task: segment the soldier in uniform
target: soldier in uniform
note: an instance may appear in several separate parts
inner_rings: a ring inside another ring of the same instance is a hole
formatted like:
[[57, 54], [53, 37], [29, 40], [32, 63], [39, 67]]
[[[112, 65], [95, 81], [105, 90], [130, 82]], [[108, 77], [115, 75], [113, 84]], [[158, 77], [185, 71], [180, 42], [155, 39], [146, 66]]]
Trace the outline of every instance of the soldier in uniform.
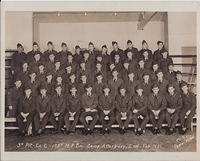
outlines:
[[38, 70], [39, 65], [44, 62], [42, 61], [41, 56], [39, 53], [35, 53], [34, 57], [33, 55], [33, 59], [29, 64], [30, 68], [28, 69], [33, 70], [37, 72]]
[[[64, 118], [66, 129], [65, 133], [68, 134], [71, 132], [75, 133], [75, 129], [81, 113], [81, 101], [79, 93], [78, 94], [76, 86], [72, 85], [70, 88], [70, 91], [68, 95], [67, 96], [68, 98], [66, 102], [66, 112]], [[71, 124], [70, 119], [70, 118], [71, 117], [74, 119]]]
[[146, 70], [144, 65], [145, 65], [144, 61], [141, 57], [138, 62], [137, 70], [137, 74], [139, 81], [142, 81], [143, 79], [143, 77], [144, 73], [148, 70]]
[[27, 136], [28, 134], [28, 129], [30, 125], [33, 121], [33, 119], [35, 112], [35, 98], [32, 94], [32, 90], [31, 90], [30, 86], [26, 86], [25, 89], [25, 95], [21, 97], [20, 96], [19, 105], [19, 112], [17, 118], [17, 122], [19, 129], [21, 137], [22, 136]]
[[[69, 83], [68, 81], [66, 85], [65, 83], [65, 88], [67, 96], [68, 95], [70, 91], [69, 92], [70, 87], [75, 86], [77, 89], [78, 84], [77, 83], [77, 78], [75, 74], [71, 73], [69, 76]], [[79, 93], [80, 93], [80, 92], [79, 91]]]
[[38, 67], [38, 71], [36, 75], [37, 75], [37, 79], [38, 78], [40, 83], [45, 81], [46, 74], [46, 70], [44, 64], [45, 63], [40, 63]]
[[127, 42], [127, 49], [123, 52], [127, 55], [128, 52], [131, 52], [132, 53], [134, 58], [136, 58], [138, 55], [138, 49], [134, 47], [132, 42], [133, 41], [129, 40]]
[[94, 91], [98, 97], [103, 94], [103, 87], [105, 83], [103, 81], [103, 75], [101, 73], [97, 73], [96, 76], [96, 80], [97, 80], [94, 84]]
[[80, 95], [83, 95], [85, 92], [85, 87], [87, 83], [90, 83], [88, 79], [86, 74], [83, 73], [80, 77], [80, 82], [78, 84], [78, 90], [80, 93]]
[[174, 67], [173, 63], [170, 63], [168, 66], [168, 72], [166, 73], [164, 73], [165, 78], [170, 82], [168, 83], [172, 83], [176, 81], [176, 72], [174, 71]]
[[11, 63], [11, 71], [15, 78], [16, 75], [20, 70], [22, 66], [23, 62], [27, 61], [26, 60], [26, 56], [27, 57], [25, 53], [23, 52], [24, 50], [23, 46], [21, 45], [23, 44], [18, 43], [17, 46], [17, 52], [13, 53]]
[[104, 45], [103, 44], [102, 49], [101, 53], [100, 53], [102, 57], [103, 67], [104, 68], [105, 66], [105, 70], [108, 70], [108, 66], [110, 61], [110, 55], [108, 54], [108, 50], [106, 45]]
[[89, 59], [92, 65], [94, 66], [96, 55], [100, 52], [96, 50], [95, 49], [94, 44], [91, 42], [89, 42], [88, 47], [88, 52], [90, 56], [89, 55]]
[[[191, 130], [191, 123], [194, 116], [195, 115], [197, 106], [196, 101], [196, 97], [193, 93], [188, 90], [188, 84], [185, 82], [181, 84], [181, 88], [182, 92], [181, 97], [182, 95], [182, 108], [180, 112], [180, 118], [181, 128], [179, 132], [181, 133], [179, 134], [184, 134], [189, 130]], [[186, 120], [185, 118], [186, 116]]]
[[96, 67], [94, 71], [93, 72], [92, 76], [93, 78], [92, 82], [93, 82], [97, 81], [95, 80], [96, 74], [101, 73], [103, 77], [103, 81], [106, 82], [107, 82], [107, 72], [105, 68], [103, 68], [103, 63], [96, 63]]
[[118, 93], [118, 90], [121, 85], [122, 85], [123, 81], [122, 79], [118, 77], [118, 73], [119, 74], [117, 70], [115, 69], [113, 69], [112, 73], [112, 77], [109, 81], [108, 79], [108, 84], [111, 89], [111, 90], [113, 93], [115, 97]]
[[53, 54], [55, 57], [57, 54], [57, 50], [56, 52], [53, 48], [53, 44], [50, 40], [47, 44], [47, 50], [43, 53], [45, 61], [47, 60], [50, 54]]
[[51, 106], [50, 108], [51, 103], [50, 101], [50, 97], [51, 96], [47, 95], [47, 89], [46, 85], [41, 85], [40, 88], [40, 93], [36, 98], [36, 113], [34, 117], [34, 119], [36, 135], [41, 135], [44, 131], [47, 123], [49, 119], [50, 111]]
[[62, 93], [65, 94], [66, 90], [65, 92], [65, 83], [63, 82], [62, 73], [58, 73], [57, 72], [56, 79], [54, 86], [54, 90], [55, 88], [55, 87], [59, 85], [59, 87], [60, 85], [62, 89]]
[[40, 52], [38, 43], [34, 42], [33, 45], [33, 49], [29, 52], [27, 54], [27, 62], [30, 63], [33, 61], [34, 61], [34, 56], [38, 54], [40, 55], [42, 61], [44, 59], [43, 56], [44, 55]]
[[[114, 111], [115, 107], [115, 98], [112, 94], [108, 85], [106, 84], [105, 84], [102, 89], [103, 93], [99, 96], [98, 106], [100, 111], [99, 110], [100, 114], [100, 120], [103, 127], [101, 133], [102, 134], [108, 133], [108, 135], [111, 131], [111, 127], [112, 125], [115, 121], [115, 115]], [[110, 120], [105, 120], [106, 118]]]
[[18, 73], [15, 75], [18, 77], [20, 77], [23, 85], [29, 80], [29, 67], [27, 62], [24, 62], [22, 66], [22, 70]]
[[150, 56], [152, 56], [152, 52], [148, 47], [148, 45], [146, 41], [144, 39], [142, 42], [142, 49], [139, 51], [138, 58], [145, 52], [143, 51], [147, 51], [148, 52]]
[[143, 59], [145, 64], [144, 65], [145, 69], [150, 70], [152, 66], [153, 58], [152, 60], [152, 55], [150, 55], [148, 51], [145, 50], [142, 54]]
[[176, 81], [173, 82], [173, 84], [175, 88], [176, 92], [180, 93], [180, 95], [182, 91], [181, 88], [181, 84], [186, 83], [182, 78], [182, 73], [180, 71], [176, 71]]
[[76, 63], [79, 64], [80, 64], [81, 59], [83, 59], [83, 54], [81, 49], [80, 46], [76, 45], [75, 48], [75, 52], [73, 56]]
[[138, 61], [137, 63], [137, 58], [135, 54], [130, 50], [131, 51], [127, 51], [126, 57], [127, 56], [124, 62], [124, 63], [127, 62], [130, 64], [130, 68], [136, 70], [137, 65]]
[[158, 48], [155, 52], [154, 50], [153, 57], [154, 61], [159, 62], [162, 58], [162, 53], [164, 49], [165, 51], [164, 43], [161, 41], [157, 41], [157, 44]]
[[[149, 119], [147, 108], [148, 106], [148, 100], [147, 96], [144, 96], [142, 87], [141, 85], [137, 85], [136, 88], [136, 93], [133, 97], [132, 102], [132, 110], [131, 108], [133, 115], [132, 119], [133, 117], [134, 124], [135, 126], [134, 131], [136, 135], [140, 135], [144, 133], [145, 133], [146, 125], [148, 123]], [[141, 124], [139, 122], [139, 117], [142, 116], [143, 118]]]
[[54, 133], [58, 133], [58, 132], [62, 131], [62, 127], [63, 125], [64, 119], [63, 119], [66, 106], [66, 99], [61, 85], [56, 85], [54, 89], [56, 90], [54, 91], [56, 91], [51, 100], [51, 111], [50, 120], [52, 124], [54, 127]]
[[151, 82], [155, 83], [155, 82], [157, 79], [157, 73], [159, 69], [159, 63], [155, 61], [153, 61], [152, 66], [152, 70], [150, 72], [150, 76]]
[[[131, 110], [132, 104], [130, 95], [128, 94], [126, 89], [125, 85], [121, 85], [119, 88], [119, 95], [118, 93], [116, 97], [115, 106], [117, 111], [116, 112], [116, 121], [118, 122], [120, 130], [119, 128], [119, 130], [120, 134], [124, 134], [125, 133], [132, 118], [132, 114]], [[126, 121], [123, 121], [124, 120]]]
[[74, 73], [78, 70], [78, 64], [74, 61], [73, 56], [72, 54], [68, 54], [67, 59], [68, 60], [63, 63], [66, 63], [62, 65], [66, 68], [66, 66], [71, 66], [73, 74]]
[[45, 85], [46, 85], [47, 91], [47, 95], [49, 95], [51, 97], [53, 95], [54, 91], [54, 82], [52, 72], [47, 72], [46, 74], [45, 81], [40, 84]]
[[157, 72], [157, 80], [154, 82], [158, 84], [159, 88], [159, 92], [163, 94], [166, 94], [167, 92], [167, 87], [169, 83], [168, 80], [165, 79], [163, 74], [162, 70], [159, 69]]
[[173, 84], [169, 84], [168, 87], [168, 93], [166, 95], [166, 104], [167, 102], [166, 111], [166, 120], [168, 124], [168, 128], [167, 133], [169, 135], [173, 134], [175, 131], [176, 124], [179, 118], [179, 114], [182, 107], [182, 99], [180, 94], [176, 92], [174, 87]]
[[20, 97], [22, 97], [23, 93], [22, 86], [22, 82], [20, 78], [18, 77], [16, 77], [15, 82], [14, 81], [15, 86], [9, 89], [7, 95], [7, 101], [8, 107], [9, 109], [7, 113], [7, 117], [14, 117], [16, 118], [18, 114], [19, 104]]
[[[80, 120], [84, 126], [85, 130], [84, 132], [83, 130], [83, 134], [87, 135], [88, 134], [92, 134], [94, 129], [95, 125], [99, 118], [97, 109], [98, 107], [98, 98], [96, 94], [92, 91], [92, 86], [90, 84], [86, 84], [85, 89], [85, 93], [82, 95], [81, 100], [82, 104], [83, 112], [81, 113]], [[92, 117], [92, 121], [90, 123], [87, 119], [89, 115], [90, 116]]]
[[143, 75], [143, 79], [141, 83], [142, 87], [144, 91], [144, 95], [147, 96], [151, 93], [152, 85], [152, 83], [150, 79], [150, 75], [148, 71], [146, 71]]
[[169, 69], [168, 68], [169, 64], [173, 64], [173, 61], [171, 57], [170, 58], [167, 50], [162, 50], [162, 54], [161, 52], [162, 57], [159, 59], [159, 63], [161, 63], [159, 65], [161, 70], [165, 73], [167, 73]]
[[114, 61], [114, 58], [116, 54], [118, 54], [123, 62], [124, 58], [125, 60], [125, 55], [123, 50], [119, 48], [118, 43], [116, 41], [112, 41], [113, 50], [112, 51], [110, 54], [111, 58], [111, 61]]
[[162, 124], [165, 118], [166, 101], [165, 97], [160, 93], [159, 92], [159, 86], [156, 84], [155, 83], [152, 87], [152, 93], [149, 95], [148, 100], [149, 118], [153, 126], [152, 133], [155, 134], [159, 134], [162, 127]]

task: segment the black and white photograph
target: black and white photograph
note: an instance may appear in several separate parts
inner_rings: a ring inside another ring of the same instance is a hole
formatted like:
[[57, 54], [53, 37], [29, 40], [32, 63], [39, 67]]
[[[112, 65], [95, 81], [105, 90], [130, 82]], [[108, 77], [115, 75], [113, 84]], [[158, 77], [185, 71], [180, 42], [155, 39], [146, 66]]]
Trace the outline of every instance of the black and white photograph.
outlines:
[[4, 70], [3, 81], [3, 107], [3, 124], [4, 148], [5, 152], [197, 152], [197, 49], [197, 11], [185, 11], [151, 10], [145, 9], [109, 10], [105, 3], [100, 9], [87, 10], [82, 6], [82, 10], [46, 9], [40, 9], [4, 10], [4, 37], [3, 65], [0, 70]]

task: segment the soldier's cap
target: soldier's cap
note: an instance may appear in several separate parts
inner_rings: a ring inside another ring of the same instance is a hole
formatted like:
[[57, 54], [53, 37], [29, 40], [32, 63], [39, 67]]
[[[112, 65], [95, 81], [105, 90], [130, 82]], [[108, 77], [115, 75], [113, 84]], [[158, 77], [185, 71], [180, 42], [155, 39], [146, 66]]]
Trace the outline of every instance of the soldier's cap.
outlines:
[[17, 48], [22, 47], [23, 48], [22, 44], [18, 43], [17, 44]]
[[147, 75], [150, 75], [150, 72], [149, 71], [145, 71], [143, 75], [143, 77]]
[[118, 55], [119, 57], [120, 55], [117, 51], [117, 54], [116, 52], [114, 56]]
[[77, 91], [77, 87], [74, 85], [70, 85], [69, 89], [71, 89], [75, 88]]
[[128, 49], [127, 52], [127, 54], [130, 53], [134, 54], [133, 53], [131, 49]]
[[80, 62], [80, 64], [85, 63], [84, 59], [81, 59]]
[[152, 86], [152, 90], [154, 88], [159, 88], [159, 85], [156, 83], [155, 82]]
[[129, 60], [128, 59], [124, 60], [124, 61], [123, 65], [125, 63], [129, 63]]
[[81, 49], [79, 45], [77, 45], [76, 44], [75, 49]]
[[62, 86], [57, 84], [55, 85], [55, 89], [60, 88], [62, 89]]
[[142, 46], [145, 42], [147, 45], [147, 43], [144, 39], [142, 42]]
[[32, 89], [31, 88], [31, 87], [27, 82], [24, 86], [24, 90]]
[[72, 53], [68, 53], [68, 57], [71, 56], [73, 57]]
[[144, 58], [142, 57], [141, 57], [138, 59], [138, 64], [141, 60], [142, 61], [144, 62]]
[[88, 82], [85, 86], [85, 89], [90, 88], [92, 88], [92, 85], [89, 83]]
[[137, 90], [142, 89], [143, 91], [143, 89], [142, 85], [138, 84], [135, 89]]
[[159, 73], [163, 73], [164, 72], [160, 69], [158, 69], [157, 74]]
[[73, 67], [69, 64], [66, 64], [65, 69], [68, 69], [66, 68], [71, 67], [71, 68]]
[[20, 76], [16, 76], [14, 80], [14, 82], [21, 81], [21, 80]]
[[133, 41], [129, 40], [128, 39], [127, 44], [131, 43], [132, 45], [132, 42]]
[[152, 65], [157, 65], [155, 64], [159, 65], [160, 64], [156, 61], [154, 61], [153, 60]]
[[157, 41], [157, 45], [159, 45], [161, 42], [163, 45], [163, 42], [161, 41]]
[[47, 45], [52, 45], [54, 44], [50, 41], [48, 41]]
[[102, 73], [98, 72], [96, 75], [96, 78], [100, 76], [104, 77], [103, 76]]
[[115, 41], [112, 41], [112, 45], [117, 44], [119, 44]]
[[39, 62], [38, 67], [43, 65], [44, 67], [45, 65], [45, 63], [43, 62]]
[[40, 90], [45, 89], [47, 89], [47, 87], [46, 83], [42, 83], [40, 86]]
[[95, 56], [98, 57], [102, 57], [102, 54], [99, 53]]
[[107, 48], [107, 46], [105, 45], [103, 45], [102, 48]]
[[109, 88], [110, 90], [110, 86], [106, 83], [103, 85], [103, 89]]
[[119, 90], [120, 89], [125, 89], [126, 91], [126, 87], [124, 83], [120, 86]]
[[72, 72], [69, 76], [69, 78], [73, 76], [75, 77], [77, 76], [73, 73]]
[[161, 54], [167, 52], [168, 55], [168, 52], [164, 47], [161, 51]]
[[88, 54], [89, 54], [89, 51], [88, 50], [84, 50], [83, 55]]
[[33, 46], [36, 45], [38, 46], [38, 43], [37, 42], [33, 42]]
[[179, 71], [176, 71], [176, 75], [181, 74], [182, 75], [181, 71], [177, 70]]
[[34, 73], [36, 74], [38, 70], [33, 68], [29, 68], [28, 73], [30, 75]]
[[89, 42], [89, 45], [93, 45], [93, 46], [95, 45], [91, 42]]
[[186, 82], [182, 82], [184, 83], [181, 83], [181, 88], [185, 86], [189, 86], [188, 85]]
[[112, 71], [112, 73], [116, 72], [119, 73], [117, 69], [118, 68], [114, 68]]
[[50, 70], [46, 72], [46, 76], [53, 75], [53, 72]]
[[56, 78], [59, 77], [63, 78], [62, 77], [63, 73], [61, 71], [56, 73]]
[[67, 44], [63, 42], [62, 42], [61, 46], [64, 47], [62, 46], [66, 46], [67, 48]]
[[170, 83], [169, 85], [168, 83], [168, 88], [171, 87], [175, 88], [174, 87], [174, 84]]
[[133, 69], [129, 68], [128, 70], [128, 74], [129, 74], [133, 73], [135, 76], [137, 72]]

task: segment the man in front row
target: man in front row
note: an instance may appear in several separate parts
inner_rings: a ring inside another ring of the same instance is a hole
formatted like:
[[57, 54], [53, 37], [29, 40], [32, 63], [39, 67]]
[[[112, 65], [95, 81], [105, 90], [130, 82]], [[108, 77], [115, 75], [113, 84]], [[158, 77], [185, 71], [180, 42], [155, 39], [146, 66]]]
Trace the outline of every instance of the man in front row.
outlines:
[[[96, 94], [92, 91], [93, 89], [91, 85], [90, 84], [86, 84], [85, 86], [85, 90], [84, 94], [83, 94], [81, 99], [83, 111], [80, 117], [80, 120], [84, 126], [85, 130], [83, 133], [84, 135], [91, 134], [92, 134], [96, 123], [99, 118], [97, 109], [98, 103], [98, 98]], [[87, 119], [89, 118], [88, 116], [92, 117], [92, 121], [91, 122]]]
[[32, 94], [31, 88], [28, 86], [26, 86], [25, 89], [25, 94], [24, 96], [20, 98], [19, 103], [19, 113], [17, 117], [17, 121], [21, 137], [22, 136], [28, 136], [28, 129], [30, 125], [32, 122], [35, 110], [35, 99]]
[[[66, 103], [66, 113], [64, 117], [65, 125], [66, 125], [66, 129], [65, 133], [68, 134], [71, 132], [74, 133], [75, 131], [76, 126], [80, 116], [81, 110], [80, 112], [81, 106], [80, 94], [77, 91], [77, 87], [73, 85], [72, 85], [69, 90], [69, 94], [66, 96], [68, 97]], [[70, 118], [74, 118], [73, 119], [72, 123], [70, 122]]]
[[[181, 111], [180, 112], [180, 119], [181, 125], [180, 134], [184, 134], [188, 131], [186, 130], [191, 130], [191, 123], [194, 116], [196, 112], [196, 97], [193, 93], [189, 91], [188, 86], [189, 85], [185, 82], [181, 84], [181, 88], [182, 92], [181, 97], [182, 95], [182, 102], [183, 102]], [[185, 118], [186, 116], [186, 120]]]
[[152, 92], [149, 97], [149, 118], [153, 126], [152, 133], [155, 134], [159, 134], [162, 126], [162, 124], [165, 118], [166, 101], [164, 96], [159, 92], [159, 88], [158, 84], [154, 84], [152, 87]]
[[[103, 134], [108, 133], [108, 135], [111, 131], [111, 127], [112, 125], [115, 121], [115, 115], [114, 111], [115, 105], [114, 106], [115, 101], [115, 97], [114, 96], [111, 92], [109, 86], [105, 84], [103, 87], [103, 94], [99, 96], [99, 104], [100, 116], [100, 120], [102, 124], [103, 128], [101, 132]], [[108, 121], [105, 119], [109, 119]]]

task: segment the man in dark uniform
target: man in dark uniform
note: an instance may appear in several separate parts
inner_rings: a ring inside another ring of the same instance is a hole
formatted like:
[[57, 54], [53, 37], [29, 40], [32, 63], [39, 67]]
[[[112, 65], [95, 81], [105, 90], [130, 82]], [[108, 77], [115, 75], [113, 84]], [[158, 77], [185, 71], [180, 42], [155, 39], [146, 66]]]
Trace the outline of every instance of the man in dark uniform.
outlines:
[[38, 78], [40, 83], [45, 81], [46, 74], [46, 70], [44, 64], [45, 63], [40, 63], [38, 67], [38, 71], [36, 75], [37, 75], [37, 79]]
[[161, 56], [162, 56], [159, 60], [159, 65], [161, 70], [165, 73], [167, 73], [169, 69], [168, 68], [169, 65], [172, 64], [173, 64], [173, 60], [172, 59], [169, 55], [167, 50], [162, 50]]
[[164, 73], [165, 79], [166, 79], [170, 82], [168, 83], [172, 83], [176, 81], [176, 72], [174, 70], [174, 66], [171, 62], [168, 66], [168, 72], [166, 73]]
[[20, 98], [19, 103], [19, 112], [17, 117], [17, 121], [20, 133], [21, 133], [21, 136], [27, 136], [28, 134], [28, 129], [30, 125], [33, 121], [33, 119], [35, 111], [35, 99], [33, 95], [32, 94], [31, 88], [28, 86], [26, 86], [25, 89], [25, 95]]
[[98, 97], [103, 94], [103, 87], [105, 83], [104, 81], [103, 83], [103, 75], [101, 73], [97, 73], [96, 76], [96, 80], [97, 80], [94, 84], [94, 91]]
[[41, 60], [41, 55], [39, 53], [35, 53], [35, 54], [32, 61], [29, 63], [30, 68], [28, 69], [33, 70], [37, 72], [38, 68], [41, 63], [43, 63], [42, 58]]
[[99, 52], [100, 51], [95, 50], [94, 44], [91, 42], [89, 42], [88, 47], [88, 53], [90, 54], [89, 58], [90, 62], [94, 65], [96, 56]]
[[118, 91], [120, 86], [122, 85], [123, 81], [122, 79], [118, 77], [118, 72], [115, 68], [112, 72], [112, 77], [109, 81], [108, 79], [108, 84], [111, 89], [112, 92], [115, 97], [117, 95], [119, 91]]
[[164, 43], [161, 41], [157, 41], [157, 44], [158, 48], [155, 52], [154, 50], [153, 57], [154, 61], [159, 62], [162, 57], [162, 54], [160, 54], [164, 51], [162, 50], [165, 50]]
[[165, 118], [166, 101], [165, 97], [160, 93], [159, 92], [159, 86], [156, 84], [155, 83], [152, 87], [152, 91], [153, 91], [149, 96], [148, 98], [149, 118], [153, 126], [152, 133], [155, 134], [159, 134], [162, 127], [162, 124]]
[[44, 84], [43, 85], [45, 84], [47, 89], [47, 95], [52, 96], [54, 91], [54, 82], [52, 72], [47, 72], [46, 74], [45, 81], [40, 84]]
[[72, 66], [69, 64], [68, 63], [65, 67], [65, 70], [63, 70], [63, 75], [62, 75], [64, 83], [67, 85], [70, 80], [69, 81], [69, 76], [74, 73], [72, 70]]
[[152, 66], [152, 68], [150, 72], [150, 76], [151, 82], [153, 82], [154, 83], [157, 79], [157, 73], [159, 69], [159, 63], [155, 61], [153, 61]]
[[101, 53], [100, 53], [102, 57], [103, 67], [103, 69], [105, 65], [105, 70], [108, 70], [109, 66], [108, 68], [110, 60], [110, 55], [108, 53], [108, 49], [106, 45], [104, 45], [103, 44], [102, 49]]
[[138, 54], [138, 49], [134, 47], [132, 42], [133, 41], [129, 40], [127, 42], [127, 49], [123, 52], [127, 55], [128, 52], [131, 52], [134, 56], [136, 58]]
[[[121, 72], [121, 71], [123, 68], [122, 62], [123, 62], [121, 57], [120, 57], [119, 53], [115, 53], [114, 58], [114, 60], [110, 62], [110, 64], [114, 64], [115, 68], [120, 72]], [[121, 74], [122, 73], [120, 73], [120, 74]]]
[[114, 61], [114, 58], [116, 54], [118, 54], [123, 62], [124, 58], [125, 60], [125, 55], [123, 50], [119, 48], [118, 43], [116, 41], [112, 41], [113, 50], [112, 51], [110, 54], [111, 58], [111, 61]]
[[143, 76], [146, 71], [147, 71], [144, 66], [145, 64], [143, 59], [141, 57], [138, 62], [137, 71], [138, 80], [141, 81], [143, 80]]
[[75, 48], [75, 54], [73, 55], [74, 59], [78, 65], [79, 64], [80, 64], [81, 59], [83, 59], [83, 54], [81, 50], [80, 46], [76, 45]]
[[62, 73], [60, 72], [61, 73], [57, 73], [55, 78], [56, 78], [54, 86], [54, 90], [56, 86], [61, 86], [62, 90], [62, 93], [65, 94], [65, 83], [63, 82]]
[[[81, 101], [80, 97], [81, 97], [77, 91], [76, 85], [75, 87], [73, 84], [70, 88], [70, 91], [68, 95], [67, 96], [66, 107], [67, 107], [66, 109], [66, 113], [64, 117], [64, 118], [66, 129], [65, 133], [68, 134], [71, 132], [75, 133], [75, 129], [81, 113]], [[72, 123], [70, 122], [70, 118], [74, 118], [73, 119]]]
[[[118, 122], [120, 130], [119, 128], [119, 130], [120, 134], [124, 134], [126, 131], [128, 127], [128, 125], [132, 118], [132, 114], [131, 110], [132, 104], [131, 98], [129, 94], [127, 92], [125, 85], [121, 85], [119, 89], [119, 94], [117, 94], [115, 104], [116, 110], [117, 108], [116, 115], [116, 121]], [[124, 120], [126, 121], [123, 121]]]
[[9, 89], [7, 95], [7, 102], [9, 110], [7, 113], [7, 117], [16, 117], [18, 114], [19, 104], [20, 96], [21, 98], [23, 94], [22, 87], [22, 83], [20, 78], [18, 77], [16, 77], [15, 82], [14, 81], [15, 86]]
[[[100, 120], [103, 127], [101, 133], [103, 134], [108, 133], [108, 135], [111, 131], [111, 127], [112, 125], [115, 121], [115, 116], [114, 112], [115, 106], [115, 98], [112, 94], [108, 85], [106, 84], [105, 84], [102, 89], [103, 93], [99, 96], [98, 106], [100, 111]], [[108, 121], [104, 119], [109, 119]]]
[[24, 50], [23, 46], [21, 45], [23, 44], [18, 43], [17, 46], [17, 52], [13, 53], [11, 61], [11, 71], [13, 75], [14, 73], [14, 76], [19, 72], [22, 66], [23, 62], [25, 62], [27, 57], [27, 55], [23, 52]]
[[139, 51], [138, 58], [145, 52], [143, 51], [147, 51], [149, 54], [150, 55], [152, 56], [152, 52], [148, 47], [148, 45], [146, 41], [144, 39], [142, 42], [142, 49]]
[[180, 71], [176, 71], [176, 81], [173, 82], [173, 84], [175, 88], [176, 92], [181, 93], [182, 92], [181, 88], [181, 84], [183, 83], [187, 83], [182, 79], [182, 73]]
[[66, 66], [71, 66], [73, 74], [74, 73], [78, 70], [78, 65], [74, 60], [72, 54], [68, 54], [67, 58], [68, 59], [64, 62], [63, 67], [66, 68]]
[[61, 85], [56, 85], [55, 87], [55, 91], [56, 91], [54, 95], [51, 99], [51, 111], [50, 120], [52, 124], [54, 127], [54, 132], [57, 133], [61, 131], [62, 129], [63, 124], [64, 120], [63, 119], [66, 106], [66, 99]]
[[170, 135], [174, 133], [175, 131], [176, 124], [179, 118], [179, 114], [182, 107], [182, 99], [180, 94], [176, 92], [174, 87], [173, 84], [169, 84], [168, 87], [168, 93], [166, 95], [166, 102], [167, 104], [166, 109], [167, 107], [166, 112], [166, 120], [168, 124], [168, 129], [167, 134]]
[[29, 66], [27, 62], [24, 62], [22, 66], [22, 70], [18, 73], [17, 72], [16, 76], [21, 78], [22, 84], [25, 84], [29, 79]]
[[78, 90], [80, 93], [80, 95], [83, 95], [85, 92], [85, 87], [87, 83], [91, 83], [90, 82], [87, 77], [87, 75], [83, 73], [80, 77], [80, 82], [78, 84]]
[[[83, 111], [80, 117], [80, 120], [84, 126], [85, 130], [84, 132], [83, 130], [83, 134], [92, 134], [96, 123], [99, 118], [97, 109], [98, 107], [98, 98], [96, 94], [92, 91], [92, 86], [89, 84], [88, 83], [85, 87], [85, 93], [82, 95], [81, 99]], [[92, 121], [89, 123], [88, 119], [87, 121], [88, 116], [92, 117]]]
[[[181, 88], [182, 92], [181, 97], [182, 95], [182, 108], [180, 112], [180, 119], [181, 125], [180, 134], [184, 134], [189, 130], [191, 130], [191, 123], [194, 116], [195, 115], [197, 106], [196, 101], [196, 97], [193, 93], [188, 90], [188, 84], [185, 82], [181, 84]], [[185, 118], [186, 116], [186, 120]]]
[[127, 51], [126, 57], [127, 56], [125, 60], [124, 59], [124, 63], [127, 62], [130, 64], [130, 68], [136, 70], [137, 65], [138, 61], [137, 63], [137, 59], [136, 55], [133, 55], [135, 54], [131, 51]]
[[151, 69], [153, 60], [152, 55], [150, 55], [148, 51], [145, 50], [142, 54], [143, 59], [145, 64], [144, 65], [145, 69], [150, 70]]
[[27, 62], [30, 63], [33, 61], [34, 61], [34, 56], [37, 54], [39, 54], [41, 58], [41, 60], [45, 59], [43, 58], [43, 54], [39, 51], [39, 47], [38, 43], [34, 42], [33, 45], [33, 49], [29, 52], [27, 54]]
[[43, 54], [46, 62], [46, 60], [47, 60], [50, 54], [53, 54], [55, 57], [57, 54], [57, 50], [56, 52], [53, 48], [53, 44], [50, 40], [47, 44], [47, 48], [48, 48]]
[[[147, 110], [148, 104], [148, 99], [145, 95], [144, 97], [142, 86], [141, 85], [137, 85], [136, 88], [136, 93], [133, 97], [132, 102], [132, 109], [131, 109], [133, 113], [133, 117], [134, 125], [135, 126], [134, 131], [136, 135], [140, 135], [144, 133], [145, 133], [146, 126], [147, 122], [148, 124], [149, 118]], [[139, 118], [141, 115], [143, 119], [142, 120], [141, 125], [139, 122]]]
[[[45, 63], [45, 67], [48, 72], [51, 72], [55, 71], [55, 55], [51, 53], [52, 54], [49, 54], [48, 58]], [[54, 73], [52, 73], [52, 74], [53, 74]]]
[[167, 87], [169, 83], [169, 81], [165, 79], [163, 74], [162, 70], [159, 69], [157, 72], [157, 78], [155, 82], [157, 85], [158, 83], [159, 88], [159, 92], [162, 94], [166, 94], [167, 92]]
[[45, 129], [47, 123], [49, 119], [50, 111], [51, 106], [50, 108], [51, 103], [50, 100], [51, 99], [49, 95], [47, 95], [47, 89], [46, 85], [42, 85], [41, 87], [40, 85], [40, 93], [36, 98], [36, 113], [34, 117], [34, 119], [36, 135], [41, 135]]
[[150, 79], [150, 75], [148, 71], [146, 71], [143, 75], [143, 79], [141, 83], [142, 87], [144, 91], [144, 95], [147, 96], [152, 92], [151, 88], [152, 90], [152, 83]]
[[104, 66], [102, 64], [104, 63], [97, 63], [96, 66], [95, 71], [94, 69], [93, 74], [91, 74], [93, 78], [92, 82], [93, 82], [97, 81], [95, 80], [96, 74], [101, 73], [101, 74], [103, 77], [103, 82], [107, 82], [108, 78], [107, 80], [107, 70], [101, 66]]

